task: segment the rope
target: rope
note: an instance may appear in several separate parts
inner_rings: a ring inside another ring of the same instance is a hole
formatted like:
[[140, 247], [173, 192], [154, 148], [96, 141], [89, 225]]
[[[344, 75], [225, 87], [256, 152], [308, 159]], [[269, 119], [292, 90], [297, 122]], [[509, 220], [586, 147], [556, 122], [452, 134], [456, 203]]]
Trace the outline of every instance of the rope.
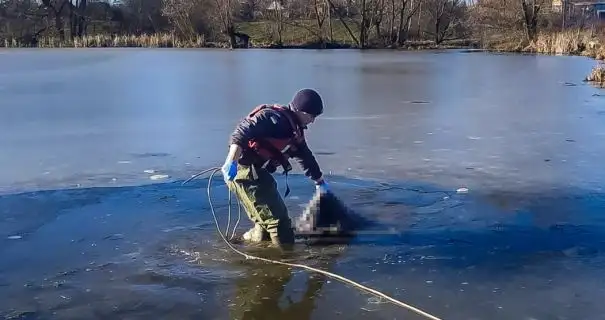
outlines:
[[[442, 319], [410, 305], [389, 296], [381, 292], [358, 283], [342, 276], [326, 271], [305, 265], [264, 258], [248, 254], [241, 251], [234, 247], [226, 238], [221, 231], [212, 202], [211, 197], [210, 189], [213, 177], [218, 172], [222, 169], [218, 167], [214, 167], [203, 171], [193, 176], [182, 184], [184, 184], [205, 173], [212, 171], [208, 181], [207, 194], [210, 207], [215, 223], [218, 232], [220, 236], [230, 249], [248, 259], [253, 260], [257, 260], [291, 267], [304, 269], [313, 272], [321, 274], [348, 284], [359, 289], [367, 292], [379, 297], [387, 300], [394, 304], [407, 309], [431, 320], [442, 320]], [[229, 219], [230, 221], [231, 210], [231, 206], [229, 205]], [[229, 190], [229, 204], [231, 203], [231, 193]], [[236, 224], [231, 239], [235, 234]], [[240, 216], [241, 214], [241, 203], [240, 205]], [[228, 233], [228, 226], [227, 228], [227, 235]]]

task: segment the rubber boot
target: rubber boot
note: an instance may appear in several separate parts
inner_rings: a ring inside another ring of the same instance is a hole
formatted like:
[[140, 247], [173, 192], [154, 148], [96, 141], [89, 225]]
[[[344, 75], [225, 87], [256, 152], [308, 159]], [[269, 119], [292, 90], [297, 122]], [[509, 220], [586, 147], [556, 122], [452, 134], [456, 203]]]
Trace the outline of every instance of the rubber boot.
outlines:
[[270, 237], [268, 232], [262, 228], [259, 224], [255, 224], [254, 227], [249, 230], [243, 234], [243, 240], [255, 243], [270, 240]]
[[289, 223], [286, 223], [278, 225], [277, 232], [270, 233], [270, 236], [272, 244], [284, 250], [291, 250], [293, 247], [295, 239], [294, 229], [292, 227]]

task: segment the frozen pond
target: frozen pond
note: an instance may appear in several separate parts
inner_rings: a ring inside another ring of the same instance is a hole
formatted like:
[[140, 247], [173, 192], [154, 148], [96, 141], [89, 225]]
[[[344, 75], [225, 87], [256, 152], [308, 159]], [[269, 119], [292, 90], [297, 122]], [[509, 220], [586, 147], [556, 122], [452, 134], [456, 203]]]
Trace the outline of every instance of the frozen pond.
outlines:
[[[599, 319], [605, 310], [600, 298], [604, 293], [605, 205], [603, 160], [605, 156], [605, 92], [580, 82], [596, 62], [586, 58], [511, 55], [461, 52], [328, 51], [298, 50], [208, 50], [80, 49], [76, 50], [0, 50], [0, 280], [0, 315], [20, 319], [186, 318], [221, 319], [323, 319], [328, 318], [423, 319], [415, 314], [340, 283], [300, 271], [240, 259], [217, 236], [205, 193], [206, 179], [183, 187], [180, 182], [202, 169], [223, 163], [232, 126], [254, 106], [266, 102], [288, 102], [294, 92], [301, 87], [317, 87], [326, 101], [326, 114], [309, 127], [308, 140], [340, 199], [378, 224], [374, 235], [361, 235], [347, 247], [300, 248], [300, 260], [363, 283], [445, 319]], [[310, 197], [314, 187], [302, 177], [291, 177], [292, 197], [286, 200], [295, 216]], [[218, 179], [214, 193], [223, 221], [226, 213], [226, 192]], [[468, 188], [468, 193], [456, 193], [459, 187]]]

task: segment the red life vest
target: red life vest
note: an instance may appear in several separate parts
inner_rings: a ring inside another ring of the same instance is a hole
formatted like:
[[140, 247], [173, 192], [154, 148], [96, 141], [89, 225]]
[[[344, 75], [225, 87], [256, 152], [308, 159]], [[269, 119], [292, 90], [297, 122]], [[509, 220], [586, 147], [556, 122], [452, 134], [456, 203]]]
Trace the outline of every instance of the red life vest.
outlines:
[[259, 112], [265, 109], [271, 109], [276, 111], [285, 116], [293, 129], [293, 134], [291, 138], [280, 139], [264, 137], [265, 138], [257, 138], [249, 140], [248, 147], [251, 149], [265, 161], [262, 166], [264, 168], [270, 164], [274, 165], [276, 168], [281, 165], [283, 168], [285, 174], [292, 169], [289, 160], [290, 156], [289, 153], [296, 151], [297, 145], [300, 143], [304, 142], [304, 133], [297, 121], [293, 118], [294, 114], [290, 112], [287, 108], [277, 105], [262, 104], [256, 107], [248, 114], [247, 118], [249, 119], [253, 117]]

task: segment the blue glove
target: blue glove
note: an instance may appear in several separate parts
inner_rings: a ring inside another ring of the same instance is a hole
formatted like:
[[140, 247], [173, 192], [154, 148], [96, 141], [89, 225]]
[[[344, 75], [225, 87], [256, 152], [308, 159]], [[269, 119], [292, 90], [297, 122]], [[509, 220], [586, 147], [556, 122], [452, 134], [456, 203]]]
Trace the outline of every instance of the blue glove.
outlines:
[[330, 191], [328, 187], [328, 185], [326, 181], [322, 179], [321, 181], [316, 184], [316, 190], [319, 190], [321, 194], [322, 193], [326, 193]]
[[237, 173], [237, 163], [234, 159], [233, 161], [228, 161], [222, 166], [221, 170], [225, 181], [233, 181]]

